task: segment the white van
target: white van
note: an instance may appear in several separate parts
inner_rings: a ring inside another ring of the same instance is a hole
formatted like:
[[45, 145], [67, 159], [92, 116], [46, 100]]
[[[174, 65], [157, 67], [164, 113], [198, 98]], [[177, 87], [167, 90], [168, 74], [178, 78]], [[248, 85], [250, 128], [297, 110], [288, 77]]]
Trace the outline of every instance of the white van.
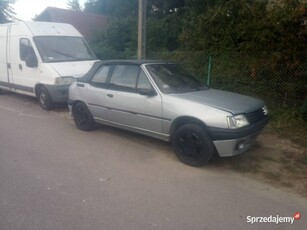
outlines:
[[85, 74], [97, 59], [85, 40], [82, 36], [72, 25], [60, 23], [40, 22], [25, 22], [21, 21], [16, 23], [0, 24], [0, 89], [33, 96], [37, 97], [42, 108], [48, 110], [52, 108], [55, 103], [65, 103], [67, 99], [67, 94], [70, 84], [77, 78]]

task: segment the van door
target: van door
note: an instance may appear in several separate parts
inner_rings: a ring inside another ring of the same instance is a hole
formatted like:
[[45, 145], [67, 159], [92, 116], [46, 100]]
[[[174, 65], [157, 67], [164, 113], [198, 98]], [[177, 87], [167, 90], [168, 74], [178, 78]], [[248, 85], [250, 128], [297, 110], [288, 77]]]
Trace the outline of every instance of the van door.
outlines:
[[[32, 41], [27, 37], [15, 36], [11, 36], [9, 42], [9, 56], [8, 61], [9, 59], [8, 67], [11, 74], [9, 74], [9, 81], [13, 86], [14, 90], [17, 92], [22, 92], [22, 93], [35, 96], [34, 90], [34, 86], [40, 81], [40, 70], [38, 64], [37, 58], [38, 56], [33, 47]], [[26, 62], [31, 63], [31, 65], [27, 65]]]
[[1, 26], [0, 29], [0, 86], [9, 89], [11, 88], [9, 82], [9, 75], [7, 58], [8, 52], [7, 44], [8, 34], [8, 26]]

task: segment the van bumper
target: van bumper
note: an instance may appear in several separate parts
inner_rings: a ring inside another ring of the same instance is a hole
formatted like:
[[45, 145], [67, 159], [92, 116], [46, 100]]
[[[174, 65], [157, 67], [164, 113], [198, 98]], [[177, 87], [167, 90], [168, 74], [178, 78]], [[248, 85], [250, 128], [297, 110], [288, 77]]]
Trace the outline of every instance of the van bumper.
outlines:
[[68, 90], [70, 86], [70, 84], [66, 85], [44, 85], [48, 91], [51, 97], [53, 102], [56, 103], [63, 103], [63, 104], [67, 103], [68, 95]]
[[240, 154], [248, 150], [256, 140], [259, 135], [269, 120], [267, 116], [266, 118], [259, 122], [255, 124], [244, 127], [240, 129], [234, 130], [215, 128], [208, 128], [210, 134], [219, 156], [224, 157], [228, 157]]

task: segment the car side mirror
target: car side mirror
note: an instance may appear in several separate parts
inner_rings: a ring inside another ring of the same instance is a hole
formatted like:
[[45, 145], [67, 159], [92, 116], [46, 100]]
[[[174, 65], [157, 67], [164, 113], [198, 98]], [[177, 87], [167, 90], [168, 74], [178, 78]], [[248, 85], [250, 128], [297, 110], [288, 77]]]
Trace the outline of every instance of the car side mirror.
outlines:
[[140, 95], [149, 96], [153, 96], [157, 95], [155, 91], [152, 89], [141, 89], [143, 88], [139, 89], [139, 93]]
[[34, 68], [38, 66], [38, 60], [35, 54], [33, 53], [32, 53], [28, 55], [27, 56], [25, 60], [26, 66], [30, 68]]

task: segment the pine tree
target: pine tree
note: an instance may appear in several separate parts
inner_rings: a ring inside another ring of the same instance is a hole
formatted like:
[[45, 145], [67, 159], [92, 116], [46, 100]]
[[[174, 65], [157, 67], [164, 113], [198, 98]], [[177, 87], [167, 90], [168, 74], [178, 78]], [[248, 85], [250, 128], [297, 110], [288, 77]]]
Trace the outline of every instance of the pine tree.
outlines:
[[74, 11], [81, 11], [81, 9], [80, 4], [78, 0], [69, 0], [67, 3], [68, 7]]

